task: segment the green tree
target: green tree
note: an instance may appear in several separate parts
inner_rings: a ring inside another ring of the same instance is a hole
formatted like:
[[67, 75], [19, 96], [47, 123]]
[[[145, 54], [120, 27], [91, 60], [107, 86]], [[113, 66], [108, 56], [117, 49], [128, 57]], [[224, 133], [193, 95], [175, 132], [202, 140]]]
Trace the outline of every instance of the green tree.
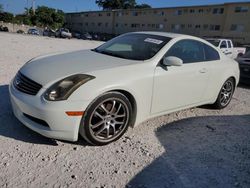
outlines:
[[39, 6], [36, 10], [35, 14], [33, 14], [32, 8], [28, 9], [25, 9], [25, 14], [24, 14], [20, 17], [23, 17], [22, 22], [25, 24], [30, 24], [39, 26], [43, 27], [47, 26], [46, 27], [56, 28], [61, 27], [64, 23], [64, 12], [60, 10], [58, 10], [44, 6]]
[[5, 12], [1, 12], [0, 15], [0, 21], [7, 22], [12, 22], [14, 17], [12, 13]]
[[150, 5], [146, 4], [138, 4], [140, 5], [136, 5], [135, 8], [139, 9], [152, 8]]
[[151, 8], [151, 6], [147, 4], [137, 4], [135, 0], [96, 0], [96, 3], [98, 6], [103, 8], [103, 10], [107, 10], [120, 9], [124, 9], [141, 8]]

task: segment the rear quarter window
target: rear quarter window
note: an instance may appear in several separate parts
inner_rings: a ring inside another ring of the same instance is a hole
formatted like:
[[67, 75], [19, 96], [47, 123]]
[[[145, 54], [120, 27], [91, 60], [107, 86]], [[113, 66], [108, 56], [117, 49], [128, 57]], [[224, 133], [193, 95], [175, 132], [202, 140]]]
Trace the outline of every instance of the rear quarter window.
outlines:
[[205, 57], [206, 61], [211, 61], [220, 60], [220, 56], [218, 52], [213, 48], [212, 47], [205, 44], [204, 43]]

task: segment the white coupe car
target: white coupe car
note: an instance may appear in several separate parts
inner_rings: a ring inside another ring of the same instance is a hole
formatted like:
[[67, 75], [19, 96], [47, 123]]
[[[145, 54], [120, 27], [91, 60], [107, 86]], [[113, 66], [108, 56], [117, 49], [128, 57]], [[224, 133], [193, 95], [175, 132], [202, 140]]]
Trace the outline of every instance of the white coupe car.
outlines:
[[104, 145], [116, 140], [122, 136], [130, 126], [134, 126], [150, 118], [188, 108], [207, 104], [211, 104], [220, 109], [226, 107], [230, 102], [236, 86], [239, 80], [239, 72], [238, 63], [230, 59], [205, 40], [191, 36], [159, 32], [136, 32], [122, 35], [92, 50], [83, 50], [61, 54], [57, 54], [35, 58], [26, 63], [16, 75], [9, 87], [12, 105], [15, 116], [25, 125], [31, 129], [47, 137], [71, 141], [76, 141], [79, 134], [90, 143], [96, 145]]

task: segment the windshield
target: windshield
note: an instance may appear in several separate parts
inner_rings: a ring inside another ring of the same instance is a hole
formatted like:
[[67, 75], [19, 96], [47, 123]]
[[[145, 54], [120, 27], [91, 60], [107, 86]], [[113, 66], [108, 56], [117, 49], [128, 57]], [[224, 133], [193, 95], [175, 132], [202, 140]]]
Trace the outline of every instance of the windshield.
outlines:
[[206, 40], [215, 46], [218, 47], [220, 43], [220, 41], [218, 40], [207, 39], [209, 40]]
[[93, 50], [99, 53], [121, 58], [135, 60], [146, 60], [151, 58], [158, 53], [160, 49], [168, 43], [168, 42], [172, 39], [167, 37], [155, 35], [134, 33], [130, 34], [126, 34], [109, 41], [108, 42]]

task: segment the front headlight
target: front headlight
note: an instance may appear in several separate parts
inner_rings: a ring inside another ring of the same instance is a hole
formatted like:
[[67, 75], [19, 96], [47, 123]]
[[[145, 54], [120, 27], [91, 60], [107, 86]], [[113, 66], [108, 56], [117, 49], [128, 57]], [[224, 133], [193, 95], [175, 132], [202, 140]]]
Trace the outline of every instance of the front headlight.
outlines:
[[79, 75], [73, 75], [61, 80], [54, 84], [45, 92], [44, 97], [47, 100], [52, 101], [56, 101], [65, 100], [78, 88], [85, 83], [95, 78], [94, 76], [87, 75], [81, 74], [77, 74]]

